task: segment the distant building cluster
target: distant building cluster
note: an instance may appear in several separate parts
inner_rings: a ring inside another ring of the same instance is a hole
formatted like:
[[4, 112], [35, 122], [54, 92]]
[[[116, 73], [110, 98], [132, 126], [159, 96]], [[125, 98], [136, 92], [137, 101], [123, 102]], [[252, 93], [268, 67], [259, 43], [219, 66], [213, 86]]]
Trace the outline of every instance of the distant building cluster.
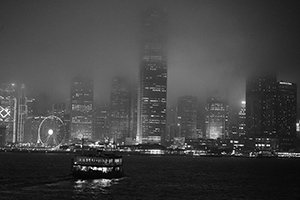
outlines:
[[212, 151], [217, 148], [225, 151], [230, 148], [236, 151], [244, 152], [257, 151], [299, 151], [299, 137], [300, 127], [297, 115], [297, 85], [286, 81], [278, 81], [275, 74], [263, 74], [248, 77], [246, 84], [246, 99], [239, 104], [237, 109], [231, 107], [226, 99], [222, 99], [218, 94], [208, 95], [204, 104], [197, 100], [197, 95], [179, 96], [177, 106], [167, 106], [167, 54], [166, 50], [167, 42], [167, 14], [162, 10], [150, 9], [143, 14], [141, 28], [142, 35], [138, 85], [134, 85], [124, 77], [116, 77], [112, 79], [110, 98], [110, 103], [106, 105], [98, 105], [94, 99], [94, 87], [93, 80], [86, 77], [75, 77], [71, 83], [70, 98], [68, 102], [61, 102], [51, 103], [45, 94], [39, 94], [33, 97], [27, 97], [25, 85], [2, 84], [0, 88], [0, 146], [16, 144], [24, 144], [46, 146], [56, 146], [73, 143], [82, 139], [120, 145], [147, 144], [161, 144], [179, 149], [184, 148], [192, 148], [201, 150]]

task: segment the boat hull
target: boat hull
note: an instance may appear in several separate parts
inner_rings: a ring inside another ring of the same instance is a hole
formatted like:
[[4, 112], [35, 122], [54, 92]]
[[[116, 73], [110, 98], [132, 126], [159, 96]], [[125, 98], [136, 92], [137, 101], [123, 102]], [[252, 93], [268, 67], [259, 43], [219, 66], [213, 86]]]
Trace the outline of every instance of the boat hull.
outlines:
[[72, 174], [74, 178], [79, 179], [111, 179], [120, 178], [124, 177], [124, 173], [119, 171], [117, 172], [108, 172], [110, 173], [96, 172], [92, 171], [90, 172], [74, 171]]
[[99, 156], [77, 156], [72, 159], [72, 174], [75, 178], [82, 179], [99, 179], [103, 178], [107, 179], [120, 178], [124, 176], [122, 165], [122, 158], [121, 156], [111, 155], [101, 155]]

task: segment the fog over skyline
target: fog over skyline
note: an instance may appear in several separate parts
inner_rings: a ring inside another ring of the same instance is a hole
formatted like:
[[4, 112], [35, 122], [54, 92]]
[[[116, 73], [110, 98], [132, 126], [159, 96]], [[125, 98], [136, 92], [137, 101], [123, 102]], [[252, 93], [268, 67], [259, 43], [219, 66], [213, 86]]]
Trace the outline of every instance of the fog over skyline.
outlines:
[[0, 62], [1, 70], [0, 77], [1, 83], [13, 82], [26, 84], [28, 94], [39, 92], [44, 92], [58, 101], [64, 101], [70, 97], [71, 80], [78, 75], [85, 75], [93, 78], [96, 103], [103, 102], [108, 102], [112, 79], [116, 76], [127, 76], [132, 83], [137, 83], [140, 60], [140, 13], [149, 6], [156, 5], [165, 9], [168, 14], [168, 101], [172, 104], [177, 103], [177, 97], [181, 95], [190, 95], [197, 96], [199, 100], [204, 99], [208, 90], [214, 90], [219, 89], [220, 93], [228, 97], [230, 102], [235, 103], [245, 99], [245, 79], [247, 75], [261, 70], [266, 71], [276, 71], [278, 80], [294, 82], [300, 85], [300, 28], [299, 5], [298, 1], [258, 0], [180, 0], [158, 1], [134, 0], [80, 0], [66, 1], [54, 0], [50, 1], [42, 0], [1, 0], [0, 5]]

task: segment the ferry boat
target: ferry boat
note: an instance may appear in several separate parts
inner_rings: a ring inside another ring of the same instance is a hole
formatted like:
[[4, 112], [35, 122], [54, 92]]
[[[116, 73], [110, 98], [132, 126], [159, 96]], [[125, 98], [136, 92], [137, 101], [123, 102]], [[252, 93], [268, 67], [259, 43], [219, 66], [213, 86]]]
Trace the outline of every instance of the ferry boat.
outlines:
[[96, 154], [85, 154], [72, 158], [72, 173], [75, 178], [82, 179], [94, 179], [105, 178], [107, 179], [120, 178], [124, 176], [123, 168], [122, 167], [123, 163], [122, 156], [120, 156], [110, 153], [98, 153]]

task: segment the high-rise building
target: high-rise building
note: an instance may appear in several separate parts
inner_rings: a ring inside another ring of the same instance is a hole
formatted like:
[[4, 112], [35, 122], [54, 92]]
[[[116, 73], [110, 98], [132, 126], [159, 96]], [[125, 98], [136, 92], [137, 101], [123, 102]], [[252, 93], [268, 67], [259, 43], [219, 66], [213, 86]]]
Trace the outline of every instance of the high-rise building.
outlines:
[[1, 84], [0, 91], [0, 125], [5, 126], [6, 126], [6, 142], [13, 143], [17, 142], [17, 114], [18, 112], [17, 99], [16, 85], [14, 84]]
[[173, 141], [175, 137], [180, 137], [179, 132], [179, 125], [177, 121], [177, 107], [173, 106], [175, 107], [168, 106], [167, 111], [167, 127], [166, 134], [165, 138], [166, 142], [171, 142]]
[[255, 148], [265, 150], [272, 150], [287, 151], [294, 148], [293, 145], [296, 134], [297, 112], [297, 86], [293, 83], [283, 81], [277, 82], [276, 75], [262, 75], [248, 78], [246, 86], [246, 136], [255, 138]]
[[24, 140], [24, 130], [25, 132], [24, 126], [27, 116], [27, 100], [25, 86], [26, 85], [22, 84], [20, 90], [19, 89], [18, 100], [18, 124], [17, 135], [16, 142], [23, 142]]
[[246, 135], [246, 102], [244, 101], [241, 102], [241, 106], [238, 116], [238, 129], [237, 134], [238, 132], [238, 137], [245, 137]]
[[297, 110], [297, 85], [293, 83], [283, 81], [279, 81], [281, 82], [278, 82], [277, 105], [277, 131], [279, 146], [279, 150], [282, 151], [287, 151], [293, 148], [294, 148], [294, 141], [296, 137]]
[[248, 137], [258, 137], [262, 141], [268, 140], [271, 137], [276, 137], [276, 110], [277, 102], [276, 104], [277, 96], [277, 88], [276, 75], [271, 75], [266, 75], [250, 77], [247, 79], [246, 86], [246, 131]]
[[129, 134], [130, 134], [128, 139], [126, 140], [125, 144], [127, 145], [134, 144], [136, 138], [137, 132], [137, 110], [138, 92], [138, 88], [135, 86], [131, 86], [131, 98], [130, 115], [130, 130]]
[[199, 138], [203, 138], [203, 139], [205, 138], [206, 130], [205, 126], [206, 126], [205, 122], [206, 116], [206, 110], [205, 106], [206, 107], [203, 103], [204, 102], [198, 102], [197, 115], [197, 133], [199, 137]]
[[130, 136], [129, 131], [130, 133], [130, 111], [131, 101], [130, 90], [130, 86], [128, 82], [125, 78], [119, 77], [117, 77], [113, 79], [111, 95], [110, 116], [110, 137], [115, 143], [120, 144], [125, 143], [125, 139], [129, 137]]
[[104, 142], [109, 141], [109, 126], [110, 128], [109, 121], [110, 116], [109, 118], [110, 113], [109, 110], [109, 106], [99, 106], [101, 107], [96, 107], [94, 114], [94, 133], [95, 131], [94, 138], [95, 140], [99, 140], [103, 143]]
[[237, 110], [235, 108], [231, 107], [229, 110], [228, 128], [228, 132], [230, 140], [231, 139], [238, 139], [238, 135], [239, 121], [239, 114]]
[[178, 110], [177, 115], [178, 121], [178, 125], [180, 128], [180, 137], [184, 137], [186, 139], [196, 139], [197, 137], [197, 97], [193, 96], [182, 96], [178, 98]]
[[216, 97], [211, 97], [207, 99], [206, 112], [206, 121], [205, 119], [206, 127], [206, 138], [209, 139], [216, 139], [221, 138], [219, 139], [224, 139], [228, 137], [228, 106], [227, 102], [223, 101]]
[[81, 139], [83, 138], [88, 139], [92, 139], [93, 117], [93, 81], [87, 78], [77, 77], [73, 81], [71, 88], [71, 100], [70, 104], [71, 108], [70, 110], [71, 124], [71, 139]]
[[139, 143], [161, 143], [164, 139], [166, 128], [166, 116], [167, 94], [167, 61], [166, 50], [167, 34], [166, 30], [167, 26], [167, 15], [165, 11], [157, 8], [151, 8], [143, 13], [142, 20], [142, 39], [141, 60], [139, 74], [138, 108], [138, 121], [136, 141]]
[[26, 100], [27, 110], [27, 115], [28, 117], [33, 116], [34, 116], [34, 103], [35, 99], [33, 98], [28, 98], [28, 96]]

